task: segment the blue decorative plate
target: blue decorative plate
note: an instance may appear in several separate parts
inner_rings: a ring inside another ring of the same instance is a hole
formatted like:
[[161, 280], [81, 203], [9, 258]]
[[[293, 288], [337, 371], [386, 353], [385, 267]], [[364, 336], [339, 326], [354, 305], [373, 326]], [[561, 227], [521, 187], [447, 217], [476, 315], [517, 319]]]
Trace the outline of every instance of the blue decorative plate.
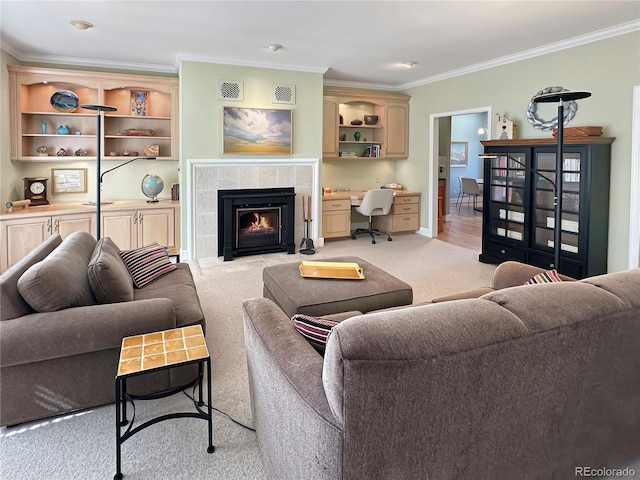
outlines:
[[55, 92], [51, 97], [50, 102], [54, 109], [61, 112], [70, 113], [76, 111], [79, 105], [79, 100], [77, 95], [73, 92], [69, 90], [61, 90]]

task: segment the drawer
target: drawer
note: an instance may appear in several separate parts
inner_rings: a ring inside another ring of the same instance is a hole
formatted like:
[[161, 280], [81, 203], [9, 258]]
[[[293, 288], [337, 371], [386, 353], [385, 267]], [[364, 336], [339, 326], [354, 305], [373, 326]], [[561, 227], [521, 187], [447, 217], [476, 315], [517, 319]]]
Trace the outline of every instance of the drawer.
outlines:
[[351, 199], [324, 199], [323, 202], [323, 212], [329, 211], [340, 210], [349, 210], [351, 206]]
[[560, 268], [556, 268], [554, 265], [554, 257], [552, 256], [530, 252], [528, 258], [528, 263], [535, 266], [548, 270], [554, 268], [562, 274], [569, 276], [575, 279], [580, 279], [584, 277], [582, 265], [581, 263], [572, 262], [562, 257], [560, 259]]
[[410, 204], [414, 203], [418, 204], [420, 196], [418, 195], [408, 195], [406, 196], [396, 196], [394, 199], [394, 203], [395, 205], [402, 204]]
[[391, 212], [393, 215], [401, 215], [415, 213], [419, 213], [419, 203], [409, 203], [407, 204], [393, 204]]
[[414, 231], [419, 229], [419, 213], [411, 213], [407, 214], [395, 215], [393, 217], [393, 231]]
[[497, 259], [500, 261], [514, 260], [515, 261], [525, 262], [525, 251], [519, 248], [502, 244], [487, 241], [484, 246], [483, 253]]

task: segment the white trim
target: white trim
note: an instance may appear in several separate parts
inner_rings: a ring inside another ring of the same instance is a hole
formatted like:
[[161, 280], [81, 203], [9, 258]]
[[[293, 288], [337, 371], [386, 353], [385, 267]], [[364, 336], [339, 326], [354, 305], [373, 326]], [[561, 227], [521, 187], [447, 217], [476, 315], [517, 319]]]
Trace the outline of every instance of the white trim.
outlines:
[[429, 125], [429, 143], [430, 147], [429, 151], [428, 170], [431, 175], [431, 180], [428, 185], [427, 195], [430, 200], [428, 213], [429, 223], [429, 227], [420, 229], [424, 232], [418, 232], [432, 238], [437, 238], [438, 234], [437, 229], [437, 205], [438, 201], [437, 197], [438, 187], [438, 149], [439, 145], [438, 136], [438, 125], [437, 121], [439, 118], [478, 113], [487, 113], [487, 119], [488, 137], [491, 138], [492, 121], [492, 106], [488, 106], [462, 110], [430, 114]]
[[632, 125], [631, 154], [630, 189], [629, 258], [628, 267], [631, 269], [640, 267], [640, 85], [635, 85], [633, 90]]
[[[313, 167], [312, 202], [313, 219], [318, 219], [321, 213], [320, 158], [258, 159], [247, 159], [231, 158], [229, 159], [187, 159], [187, 177], [186, 181], [187, 185], [185, 198], [187, 199], [186, 212], [186, 230], [187, 236], [185, 244], [187, 249], [184, 253], [186, 260], [194, 260], [195, 244], [195, 213], [194, 208], [196, 192], [194, 182], [196, 168], [212, 167], [281, 166], [300, 166], [309, 165]], [[318, 227], [319, 221], [314, 221], [312, 225], [312, 238], [317, 240], [319, 236]]]

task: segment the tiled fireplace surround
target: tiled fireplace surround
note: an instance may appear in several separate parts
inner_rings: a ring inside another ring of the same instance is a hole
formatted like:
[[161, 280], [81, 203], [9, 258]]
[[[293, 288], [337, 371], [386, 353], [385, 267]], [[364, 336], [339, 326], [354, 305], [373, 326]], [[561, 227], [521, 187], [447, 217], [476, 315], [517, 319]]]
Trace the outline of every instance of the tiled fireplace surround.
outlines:
[[[186, 246], [189, 250], [188, 258], [192, 260], [217, 257], [218, 247], [218, 202], [217, 198], [219, 189], [234, 189], [288, 187], [294, 187], [296, 195], [295, 230], [294, 238], [296, 243], [304, 237], [300, 195], [312, 195], [312, 219], [318, 219], [320, 190], [319, 185], [319, 159], [301, 159], [293, 158], [260, 160], [248, 159], [198, 159], [188, 160], [187, 190], [183, 190], [183, 197], [187, 202], [187, 231]], [[318, 221], [312, 221], [311, 226], [311, 235], [317, 243]]]

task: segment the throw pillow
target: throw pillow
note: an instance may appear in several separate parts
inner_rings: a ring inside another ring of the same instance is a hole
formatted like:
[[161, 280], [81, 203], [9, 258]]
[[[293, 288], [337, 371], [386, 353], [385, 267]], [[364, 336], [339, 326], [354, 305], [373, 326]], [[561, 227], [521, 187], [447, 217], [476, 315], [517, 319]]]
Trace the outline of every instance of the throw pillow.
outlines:
[[134, 289], [132, 279], [128, 271], [119, 254], [120, 248], [108, 237], [104, 237], [98, 241], [88, 266], [88, 276], [91, 287], [95, 297], [101, 304], [129, 301], [134, 300]]
[[523, 284], [526, 285], [560, 282], [563, 280], [558, 276], [558, 272], [554, 269], [552, 269], [536, 275]]
[[338, 325], [339, 322], [334, 321], [303, 314], [294, 314], [291, 319], [292, 322], [297, 331], [306, 338], [313, 347], [320, 353], [324, 353], [328, 337], [334, 326]]
[[176, 266], [170, 260], [167, 253], [163, 247], [159, 246], [157, 242], [152, 243], [136, 249], [125, 251], [120, 251], [119, 253], [130, 274], [134, 284], [137, 288], [141, 288], [165, 274], [175, 270]]

